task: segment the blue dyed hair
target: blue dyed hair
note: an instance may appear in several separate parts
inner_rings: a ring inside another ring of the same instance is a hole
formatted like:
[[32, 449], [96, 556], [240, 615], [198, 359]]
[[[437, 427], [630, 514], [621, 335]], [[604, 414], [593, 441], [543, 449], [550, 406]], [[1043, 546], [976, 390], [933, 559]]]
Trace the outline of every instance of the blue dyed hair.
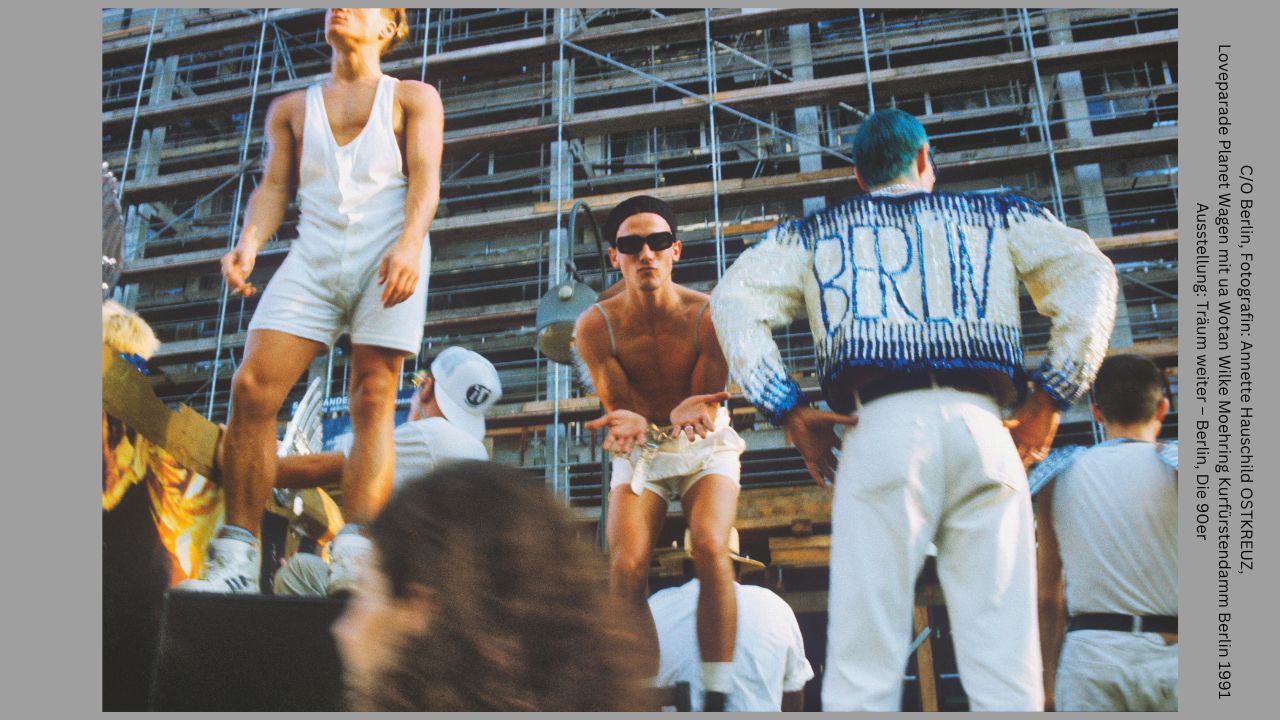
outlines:
[[916, 153], [923, 144], [928, 142], [928, 137], [922, 124], [910, 114], [895, 108], [890, 108], [872, 113], [860, 126], [852, 142], [852, 153], [859, 175], [869, 188], [887, 183], [908, 172]]

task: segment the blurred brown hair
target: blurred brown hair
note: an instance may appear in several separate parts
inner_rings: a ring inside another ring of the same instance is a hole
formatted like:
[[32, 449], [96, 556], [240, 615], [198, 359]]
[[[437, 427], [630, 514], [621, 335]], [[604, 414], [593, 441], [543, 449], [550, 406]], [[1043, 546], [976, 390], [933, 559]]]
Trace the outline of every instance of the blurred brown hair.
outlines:
[[637, 700], [634, 636], [624, 628], [625, 619], [608, 590], [604, 564], [588, 544], [576, 538], [568, 512], [551, 497], [542, 481], [521, 470], [493, 463], [471, 461], [450, 463], [399, 488], [369, 529], [393, 597], [407, 598], [420, 586], [431, 590], [432, 617], [425, 635], [404, 638], [395, 667], [370, 697], [349, 696], [352, 709], [456, 711], [609, 711], [642, 709]]

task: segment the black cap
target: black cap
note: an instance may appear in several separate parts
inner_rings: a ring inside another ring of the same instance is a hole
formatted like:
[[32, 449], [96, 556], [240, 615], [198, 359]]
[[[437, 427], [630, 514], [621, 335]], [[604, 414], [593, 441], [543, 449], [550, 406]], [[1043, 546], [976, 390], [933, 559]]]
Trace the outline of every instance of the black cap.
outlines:
[[639, 195], [628, 198], [618, 205], [610, 212], [604, 231], [604, 238], [612, 245], [616, 244], [617, 233], [619, 228], [628, 217], [642, 213], [654, 213], [660, 215], [668, 223], [674, 236], [677, 226], [675, 214], [669, 204], [662, 200], [648, 195]]

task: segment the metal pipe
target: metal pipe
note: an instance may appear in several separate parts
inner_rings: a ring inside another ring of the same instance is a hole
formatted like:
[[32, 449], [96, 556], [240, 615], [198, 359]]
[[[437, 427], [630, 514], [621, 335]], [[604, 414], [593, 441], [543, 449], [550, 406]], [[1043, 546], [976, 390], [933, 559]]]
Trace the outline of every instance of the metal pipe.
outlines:
[[[719, 192], [718, 186], [721, 172], [720, 150], [715, 121], [715, 103], [708, 103], [709, 127], [709, 146], [711, 150], [713, 203], [714, 238], [716, 257], [717, 281], [723, 276], [725, 269], [725, 257], [723, 233], [720, 223]], [[706, 37], [708, 84], [708, 98], [713, 99], [717, 93], [716, 64], [711, 42], [709, 9], [704, 8], [704, 22]]]
[[[244, 176], [251, 136], [253, 117], [259, 82], [259, 76], [265, 41], [269, 10], [264, 8], [262, 12], [262, 23], [254, 67], [249, 109], [245, 122], [245, 130], [240, 152], [237, 188], [233, 203], [228, 240], [228, 250], [233, 248], [238, 236], [239, 224], [235, 221], [239, 215], [243, 192]], [[223, 279], [215, 349], [206, 415], [206, 419], [212, 419], [219, 372], [219, 365], [222, 348], [227, 305], [229, 296], [229, 286]]]
[[427, 57], [430, 35], [430, 8], [426, 6], [423, 10], [424, 23], [426, 27], [424, 28], [422, 60], [421, 61], [422, 67], [420, 81], [425, 82], [427, 69]]
[[586, 209], [596, 243], [600, 264], [600, 289], [602, 293], [607, 284], [606, 256], [603, 246], [602, 234], [589, 205], [584, 199], [577, 199], [572, 206], [568, 215], [567, 232], [571, 245], [576, 237], [576, 219], [580, 209]]
[[[558, 16], [556, 26], [558, 45], [557, 77], [554, 92], [557, 99], [557, 121], [555, 198], [556, 206], [556, 223], [552, 256], [548, 274], [549, 282], [548, 291], [560, 283], [561, 238], [563, 190], [564, 186], [563, 169], [564, 148], [563, 133], [566, 96], [564, 86], [565, 60], [564, 56], [566, 12], [565, 8], [556, 8]], [[552, 430], [552, 490], [555, 495], [560, 495], [560, 416], [561, 368], [557, 363], [550, 367], [552, 378], [553, 419]], [[564, 492], [566, 503], [568, 493]]]
[[141, 101], [153, 42], [154, 31], [158, 14], [158, 7], [153, 12], [140, 76], [139, 85], [132, 117], [123, 166], [119, 179], [117, 190], [118, 200], [123, 198], [125, 184], [127, 180], [126, 175], [128, 169], [133, 141], [139, 114]]
[[563, 45], [604, 63], [648, 79], [685, 96], [713, 105], [716, 109], [747, 121], [821, 152], [838, 158], [851, 165], [855, 164], [853, 158], [802, 137], [716, 101], [712, 98], [702, 96], [651, 74], [625, 64], [567, 40], [562, 40]]
[[871, 73], [868, 44], [866, 32], [864, 11], [860, 7], [858, 11], [860, 27], [862, 47], [862, 52], [864, 60], [864, 70], [867, 80], [867, 86], [870, 112], [874, 113], [876, 108], [874, 95], [874, 91]]
[[1054, 192], [1055, 209], [1058, 219], [1065, 221], [1065, 215], [1055, 150], [1050, 131], [1050, 126], [1047, 107], [1032, 36], [1030, 18], [1026, 8], [1019, 8], [1020, 23], [1023, 29], [1024, 42], [1029, 52], [1034, 75], [1043, 139], [1048, 149]]

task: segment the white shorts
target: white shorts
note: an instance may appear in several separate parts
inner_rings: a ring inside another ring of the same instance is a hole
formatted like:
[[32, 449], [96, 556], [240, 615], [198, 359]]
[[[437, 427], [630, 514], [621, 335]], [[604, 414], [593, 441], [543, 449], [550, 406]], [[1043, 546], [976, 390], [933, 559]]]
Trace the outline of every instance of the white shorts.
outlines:
[[[669, 501], [683, 496], [699, 480], [709, 475], [721, 475], [730, 479], [736, 486], [740, 486], [740, 457], [745, 448], [745, 443], [730, 425], [728, 411], [722, 406], [717, 412], [714, 431], [706, 437], [691, 442], [683, 436], [661, 443], [655, 456], [646, 461], [641, 460], [640, 450], [633, 450], [629, 456], [615, 456], [612, 461], [610, 489], [629, 484], [638, 496], [646, 489]], [[643, 480], [634, 483], [636, 468], [643, 462]]]
[[366, 248], [360, 255], [299, 247], [292, 249], [265, 289], [249, 325], [249, 331], [262, 329], [279, 331], [332, 346], [343, 333], [350, 333], [352, 344], [382, 347], [414, 354], [419, 351], [424, 330], [431, 256], [429, 236], [424, 242], [420, 257], [418, 286], [410, 298], [390, 308], [384, 308], [381, 299], [383, 288], [377, 281], [378, 267], [387, 249]]

